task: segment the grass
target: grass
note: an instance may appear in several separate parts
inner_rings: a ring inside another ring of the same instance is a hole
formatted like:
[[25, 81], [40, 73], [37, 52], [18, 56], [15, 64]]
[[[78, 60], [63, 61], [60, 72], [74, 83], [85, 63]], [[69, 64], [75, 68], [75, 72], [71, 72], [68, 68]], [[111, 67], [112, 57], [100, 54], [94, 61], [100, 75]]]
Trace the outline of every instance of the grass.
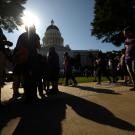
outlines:
[[[75, 77], [75, 78], [78, 84], [79, 83], [84, 83], [91, 82], [95, 81], [95, 77], [88, 77], [82, 76], [84, 77]], [[59, 78], [59, 84], [65, 84], [65, 78]], [[106, 77], [102, 77], [102, 80], [100, 81], [107, 81]], [[72, 83], [74, 81], [70, 80], [69, 79], [69, 83]]]
[[[85, 77], [75, 77], [75, 78], [78, 83], [89, 82], [91, 80], [89, 78]], [[64, 84], [65, 82], [65, 78], [59, 78], [59, 84]], [[72, 83], [72, 80], [69, 80], [69, 83]]]
[[[84, 76], [80, 77], [75, 77], [75, 78], [78, 84], [79, 83], [83, 83], [92, 82], [96, 81], [95, 77], [87, 77]], [[59, 84], [65, 84], [65, 78], [59, 78]], [[101, 79], [101, 81], [108, 81], [108, 79], [106, 77], [102, 76]], [[69, 84], [72, 83], [74, 82], [71, 80], [69, 80]], [[110, 77], [111, 79], [112, 81], [112, 77]], [[120, 77], [117, 78], [120, 79]]]

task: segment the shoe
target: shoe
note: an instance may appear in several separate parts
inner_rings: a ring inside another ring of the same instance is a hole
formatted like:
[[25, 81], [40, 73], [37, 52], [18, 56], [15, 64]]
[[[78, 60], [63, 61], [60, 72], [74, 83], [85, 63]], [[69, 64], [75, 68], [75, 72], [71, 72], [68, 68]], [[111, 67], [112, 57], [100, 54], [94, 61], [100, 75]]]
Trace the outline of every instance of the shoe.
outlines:
[[75, 82], [72, 86], [76, 87], [78, 84], [76, 83]]
[[96, 85], [101, 85], [101, 83], [99, 82], [97, 82]]
[[42, 98], [40, 99], [44, 99], [45, 97], [45, 95], [44, 94], [40, 94], [38, 95]]
[[42, 100], [37, 97], [32, 97], [34, 98], [26, 98], [22, 101], [25, 103], [37, 103], [41, 101]]
[[22, 96], [22, 94], [18, 93], [15, 94], [14, 93], [12, 98], [15, 99], [16, 99]]
[[47, 91], [46, 95], [54, 95], [59, 93], [59, 90], [57, 89], [52, 89], [48, 91]]
[[134, 87], [129, 90], [131, 91], [135, 91], [135, 87]]

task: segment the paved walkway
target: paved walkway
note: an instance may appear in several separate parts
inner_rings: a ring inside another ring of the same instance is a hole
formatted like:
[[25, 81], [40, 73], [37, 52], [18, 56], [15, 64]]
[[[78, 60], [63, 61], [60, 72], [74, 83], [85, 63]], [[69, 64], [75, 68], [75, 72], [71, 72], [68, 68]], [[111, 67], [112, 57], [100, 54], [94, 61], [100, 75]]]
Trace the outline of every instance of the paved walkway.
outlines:
[[[93, 82], [89, 83], [84, 83], [80, 84], [76, 87], [59, 86], [61, 93], [57, 95], [51, 96], [46, 99], [40, 103], [32, 104], [24, 104], [18, 103], [12, 104], [2, 109], [0, 113], [0, 131], [1, 129], [0, 135], [98, 135], [96, 134], [105, 135], [135, 135], [135, 91], [129, 91], [130, 87], [128, 86], [122, 86], [121, 83], [115, 84], [102, 83], [102, 85], [97, 85]], [[2, 90], [2, 102], [9, 100], [12, 96], [12, 83], [8, 83]], [[19, 92], [24, 92], [21, 88]]]

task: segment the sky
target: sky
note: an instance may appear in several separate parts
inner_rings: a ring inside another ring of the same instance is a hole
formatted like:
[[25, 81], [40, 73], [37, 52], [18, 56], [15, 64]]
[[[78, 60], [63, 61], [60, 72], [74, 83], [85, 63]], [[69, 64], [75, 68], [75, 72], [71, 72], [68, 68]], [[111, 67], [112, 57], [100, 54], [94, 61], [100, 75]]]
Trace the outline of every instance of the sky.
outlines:
[[[88, 50], [93, 49], [93, 50], [97, 49], [102, 51], [105, 52], [115, 50], [117, 51], [123, 48], [123, 46], [119, 47], [115, 47], [114, 45], [106, 43], [102, 43], [101, 40], [97, 40], [95, 37], [91, 36], [91, 27], [90, 23], [91, 23], [94, 17], [94, 0], [27, 0], [27, 2], [24, 6], [26, 11], [28, 11], [32, 13], [38, 17], [38, 22], [40, 23], [36, 26], [37, 32], [40, 37], [40, 42], [42, 45], [42, 39], [46, 30], [46, 29], [51, 23], [52, 18], [54, 21], [54, 25], [56, 25], [59, 29], [61, 33], [61, 35], [64, 39], [64, 45], [69, 45], [72, 50]], [[14, 31], [14, 33], [7, 33], [5, 30], [4, 33], [9, 41], [13, 42], [13, 49], [15, 46], [18, 38], [20, 34], [24, 32], [25, 31], [19, 28], [19, 31]], [[34, 18], [29, 18], [32, 19]]]

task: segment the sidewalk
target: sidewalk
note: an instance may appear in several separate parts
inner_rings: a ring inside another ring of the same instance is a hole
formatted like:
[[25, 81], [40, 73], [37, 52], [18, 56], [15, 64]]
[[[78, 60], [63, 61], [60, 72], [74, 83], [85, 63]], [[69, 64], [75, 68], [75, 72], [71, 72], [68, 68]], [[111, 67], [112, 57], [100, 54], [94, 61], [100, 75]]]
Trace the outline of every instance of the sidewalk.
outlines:
[[[113, 84], [104, 83], [101, 85], [96, 85], [95, 81], [89, 83], [84, 83], [80, 84], [76, 87], [59, 86], [59, 90], [61, 91], [61, 94], [48, 97], [44, 102], [35, 104], [28, 104], [30, 105], [22, 104], [14, 104], [3, 109], [0, 113], [1, 118], [0, 119], [0, 123], [1, 135], [31, 135], [29, 134], [36, 135], [98, 135], [96, 134], [105, 135], [135, 135], [135, 91], [129, 91], [129, 87], [123, 86], [120, 84], [113, 85]], [[10, 82], [2, 90], [2, 101], [9, 100], [12, 95], [12, 87]]]

